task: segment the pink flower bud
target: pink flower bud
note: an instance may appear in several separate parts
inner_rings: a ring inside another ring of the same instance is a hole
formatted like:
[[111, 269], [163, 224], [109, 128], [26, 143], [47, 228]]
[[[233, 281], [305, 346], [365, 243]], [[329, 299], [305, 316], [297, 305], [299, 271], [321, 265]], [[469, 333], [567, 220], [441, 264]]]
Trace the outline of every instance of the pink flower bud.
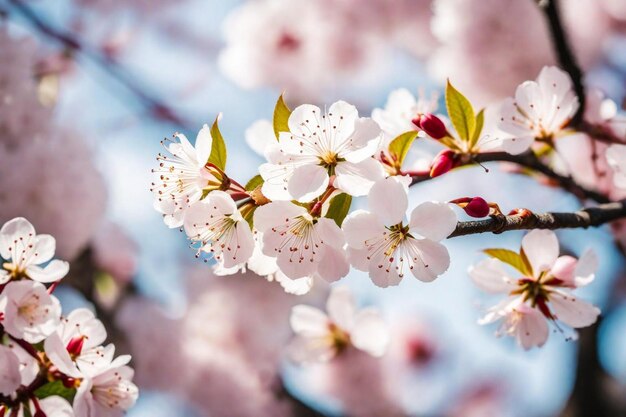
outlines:
[[447, 149], [440, 152], [433, 160], [431, 167], [430, 176], [434, 178], [444, 174], [451, 170], [454, 166], [455, 162], [455, 153], [448, 149]]
[[429, 136], [433, 138], [438, 140], [448, 135], [447, 129], [441, 119], [434, 115], [429, 113], [420, 115], [412, 120], [415, 125], [422, 130]]
[[463, 209], [470, 217], [480, 218], [488, 216], [490, 211], [490, 207], [488, 203], [484, 199], [480, 197], [473, 197], [467, 204]]
[[71, 355], [76, 356], [80, 355], [81, 352], [83, 347], [84, 341], [84, 337], [82, 336], [78, 336], [80, 337], [75, 337], [69, 341], [67, 346], [66, 348], [68, 352]]

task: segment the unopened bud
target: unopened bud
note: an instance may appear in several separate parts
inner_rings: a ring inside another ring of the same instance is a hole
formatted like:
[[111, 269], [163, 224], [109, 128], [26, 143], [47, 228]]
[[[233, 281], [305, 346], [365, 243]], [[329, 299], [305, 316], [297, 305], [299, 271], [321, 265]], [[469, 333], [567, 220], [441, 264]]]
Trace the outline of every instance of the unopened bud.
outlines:
[[[468, 215], [472, 217], [479, 218], [485, 217], [489, 215], [492, 207], [487, 201], [480, 197], [463, 197], [449, 202], [455, 204], [464, 210]], [[496, 204], [492, 206], [497, 207]]]
[[430, 176], [434, 178], [444, 174], [451, 170], [454, 166], [455, 162], [455, 153], [448, 149], [447, 149], [440, 152], [433, 160], [431, 167]]
[[73, 356], [78, 356], [81, 352], [83, 347], [84, 341], [84, 337], [82, 336], [72, 338], [69, 342], [66, 348], [69, 354]]
[[446, 127], [442, 120], [433, 114], [429, 113], [427, 114], [422, 114], [413, 119], [412, 123], [425, 132], [429, 136], [434, 139], [438, 140], [444, 137], [449, 135]]
[[480, 197], [474, 197], [467, 204], [464, 208], [464, 210], [469, 216], [479, 218], [488, 216], [490, 211], [490, 207], [488, 203], [484, 199]]

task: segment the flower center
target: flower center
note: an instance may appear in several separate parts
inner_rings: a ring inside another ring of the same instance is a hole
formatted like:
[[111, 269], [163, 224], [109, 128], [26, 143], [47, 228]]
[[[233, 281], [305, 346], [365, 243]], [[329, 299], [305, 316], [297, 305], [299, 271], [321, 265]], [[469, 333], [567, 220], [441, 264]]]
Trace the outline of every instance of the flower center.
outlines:
[[333, 345], [337, 350], [339, 352], [343, 350], [349, 346], [350, 342], [350, 338], [349, 334], [334, 323], [329, 323], [329, 330]]
[[339, 160], [338, 156], [335, 152], [328, 150], [321, 154], [319, 157], [323, 165], [330, 167], [335, 166]]

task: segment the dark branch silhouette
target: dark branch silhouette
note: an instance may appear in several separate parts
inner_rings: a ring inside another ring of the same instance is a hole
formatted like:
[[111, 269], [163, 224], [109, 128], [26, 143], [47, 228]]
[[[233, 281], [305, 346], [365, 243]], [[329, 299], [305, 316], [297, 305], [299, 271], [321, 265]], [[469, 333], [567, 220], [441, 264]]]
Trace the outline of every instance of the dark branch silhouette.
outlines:
[[[519, 155], [513, 155], [503, 152], [490, 152], [476, 155], [465, 164], [477, 163], [498, 162], [508, 162], [516, 164], [522, 167], [527, 168], [542, 174], [552, 180], [562, 188], [582, 200], [592, 200], [599, 203], [607, 203], [611, 201], [607, 196], [599, 192], [593, 190], [587, 189], [576, 183], [572, 177], [560, 174], [545, 164], [531, 152], [527, 152]], [[427, 173], [413, 175], [412, 185], [432, 179]]]

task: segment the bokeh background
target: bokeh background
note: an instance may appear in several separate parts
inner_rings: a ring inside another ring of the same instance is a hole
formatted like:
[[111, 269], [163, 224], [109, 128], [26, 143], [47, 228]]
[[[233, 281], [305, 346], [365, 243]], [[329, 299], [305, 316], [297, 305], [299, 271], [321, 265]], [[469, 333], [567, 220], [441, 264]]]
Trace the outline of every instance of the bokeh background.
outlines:
[[[488, 247], [518, 248], [521, 233], [456, 238], [447, 243], [453, 260], [450, 271], [429, 285], [407, 278], [397, 288], [377, 289], [363, 272], [353, 271], [343, 282], [353, 289], [361, 304], [379, 306], [390, 325], [394, 345], [385, 359], [345, 358], [332, 364], [297, 368], [282, 359], [281, 349], [290, 336], [288, 317], [290, 306], [300, 303], [323, 304], [327, 289], [320, 286], [304, 297], [284, 294], [278, 285], [253, 276], [216, 278], [211, 275], [210, 266], [195, 259], [183, 234], [166, 228], [152, 204], [150, 172], [163, 139], [180, 130], [192, 139], [199, 128], [222, 112], [221, 127], [228, 146], [228, 173], [242, 183], [253, 176], [262, 160], [246, 143], [246, 129], [257, 119], [270, 118], [277, 98], [283, 91], [291, 106], [303, 103], [329, 104], [340, 98], [356, 104], [362, 116], [385, 105], [388, 94], [396, 88], [439, 94], [447, 77], [478, 106], [493, 105], [513, 93], [519, 82], [535, 78], [542, 66], [556, 63], [547, 26], [535, 1], [527, 0], [114, 0], [2, 0], [0, 6], [0, 216], [2, 222], [19, 215], [29, 218], [39, 231], [57, 236], [60, 257], [73, 261], [72, 277], [59, 289], [65, 311], [88, 303], [105, 318], [113, 340], [133, 356], [142, 395], [129, 416], [197, 416], [224, 417], [310, 415], [391, 416], [591, 416], [580, 411], [602, 405], [622, 412], [626, 393], [626, 309], [623, 303], [623, 256], [609, 229], [559, 232], [565, 250], [578, 254], [591, 247], [598, 252], [602, 263], [595, 283], [581, 292], [605, 311], [600, 324], [583, 333], [580, 343], [567, 341], [556, 332], [543, 349], [524, 352], [510, 340], [494, 338], [495, 327], [480, 327], [475, 322], [493, 301], [479, 293], [467, 277], [467, 266], [481, 258], [479, 250]], [[589, 86], [600, 89], [621, 106], [626, 89], [626, 3], [622, 0], [560, 0], [562, 17]], [[507, 210], [524, 206], [536, 211], [567, 211], [577, 208], [580, 202], [566, 193], [494, 166], [488, 174], [479, 167], [455, 172], [411, 189], [411, 202], [480, 195]], [[414, 156], [425, 150], [415, 145]]]

